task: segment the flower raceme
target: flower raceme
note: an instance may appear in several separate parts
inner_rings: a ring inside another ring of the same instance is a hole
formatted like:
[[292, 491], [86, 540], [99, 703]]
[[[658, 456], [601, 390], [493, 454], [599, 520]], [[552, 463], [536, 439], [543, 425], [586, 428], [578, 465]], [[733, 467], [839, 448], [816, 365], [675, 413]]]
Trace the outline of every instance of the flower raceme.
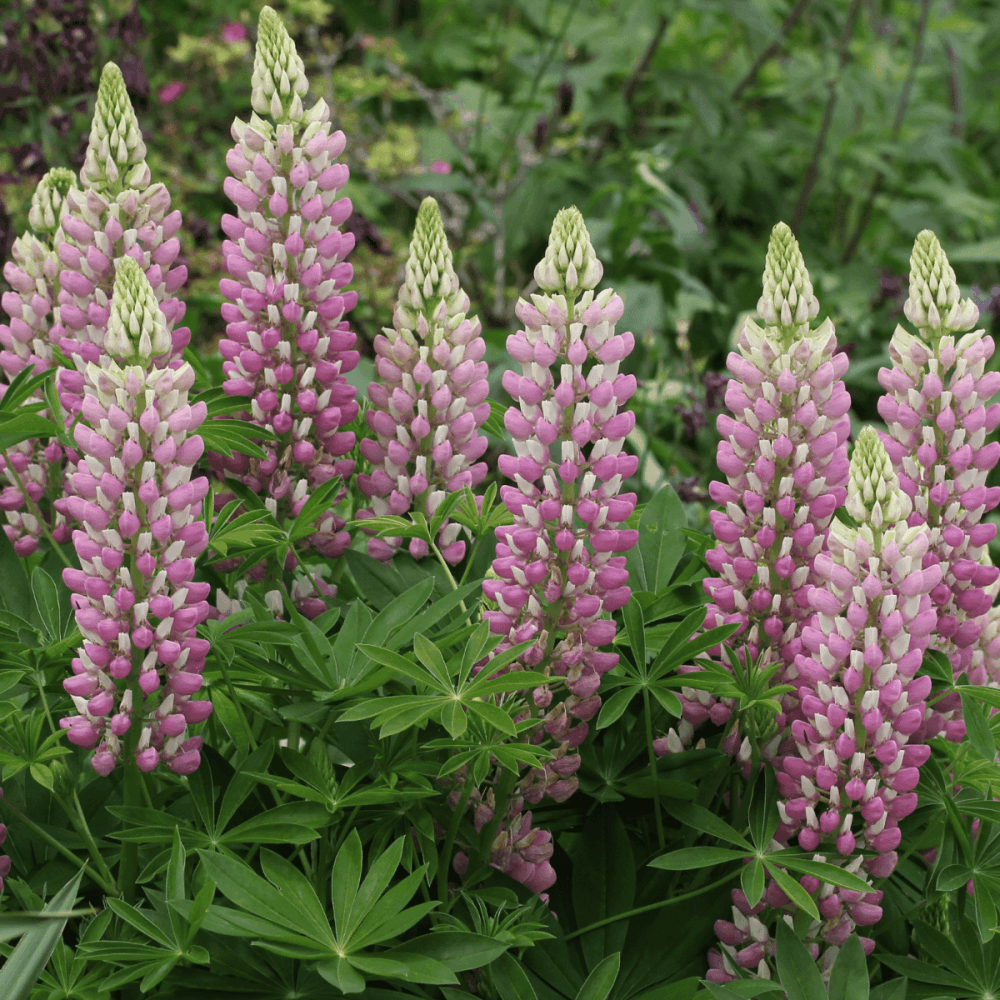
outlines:
[[73, 676], [64, 682], [78, 713], [60, 721], [72, 743], [96, 751], [91, 764], [100, 775], [108, 775], [123, 755], [148, 772], [164, 761], [175, 773], [189, 774], [199, 766], [201, 737], [186, 737], [187, 725], [203, 721], [212, 711], [212, 702], [191, 700], [200, 687], [209, 643], [196, 637], [195, 627], [207, 617], [209, 584], [194, 582], [195, 560], [207, 547], [207, 529], [200, 515], [209, 487], [206, 477], [191, 478], [192, 468], [204, 451], [203, 441], [195, 432], [206, 416], [206, 405], [187, 402], [195, 374], [187, 362], [173, 369], [156, 361], [169, 355], [170, 332], [151, 285], [134, 258], [119, 258], [110, 315], [99, 363], [76, 359], [85, 384], [80, 421], [73, 430], [82, 457], [70, 479], [74, 494], [57, 503], [81, 526], [72, 535], [81, 568], [63, 570], [83, 642], [72, 662]]
[[[29, 222], [32, 229], [14, 241], [12, 260], [4, 266], [4, 277], [12, 287], [2, 298], [3, 307], [10, 317], [9, 325], [0, 326], [0, 367], [10, 381], [30, 365], [36, 374], [51, 368], [53, 354], [50, 330], [56, 325], [59, 263], [55, 248], [63, 239], [61, 224], [66, 195], [76, 181], [73, 171], [55, 167], [41, 179], [32, 197]], [[64, 517], [52, 510], [43, 510], [44, 502], [62, 494], [62, 448], [57, 441], [29, 439], [6, 449], [7, 458], [0, 457], [0, 470], [8, 484], [0, 492], [0, 508], [6, 513], [5, 533], [19, 556], [27, 556], [37, 551], [43, 527], [38, 518], [47, 519], [55, 542], [68, 541], [70, 528]], [[30, 402], [42, 402], [40, 394]]]
[[[338, 231], [352, 211], [350, 199], [337, 197], [349, 177], [347, 165], [336, 162], [346, 146], [343, 131], [331, 132], [328, 107], [323, 100], [304, 112], [301, 97], [308, 88], [303, 65], [285, 28], [270, 7], [262, 10], [253, 76], [252, 115], [249, 124], [236, 119], [232, 131], [236, 144], [226, 157], [232, 174], [223, 185], [239, 213], [223, 217], [225, 266], [232, 277], [221, 281], [227, 337], [221, 342], [226, 394], [248, 398], [246, 418], [271, 432], [275, 439], [262, 441], [266, 458], [212, 456], [212, 466], [219, 475], [234, 474], [256, 492], [264, 492], [269, 505], [296, 516], [315, 487], [337, 476], [347, 478], [353, 471], [353, 461], [345, 457], [355, 445], [354, 433], [342, 430], [359, 413], [354, 390], [344, 376], [357, 365], [356, 339], [343, 316], [356, 305], [357, 293], [344, 290], [354, 271], [344, 259], [354, 246], [354, 235]], [[310, 542], [323, 555], [338, 556], [351, 541], [342, 520], [330, 511], [319, 520]], [[274, 125], [257, 115], [272, 116]]]
[[[377, 439], [363, 438], [360, 451], [373, 465], [373, 473], [358, 475], [359, 489], [373, 501], [369, 515], [404, 514], [413, 507], [430, 518], [450, 492], [478, 485], [487, 473], [486, 463], [477, 462], [487, 448], [487, 439], [477, 431], [490, 415], [486, 362], [482, 360], [486, 347], [478, 317], [468, 317], [469, 298], [459, 286], [437, 202], [428, 196], [420, 208], [391, 328], [374, 340], [379, 381], [370, 383], [368, 393], [373, 406], [364, 416]], [[464, 558], [466, 543], [457, 537], [459, 525], [444, 523], [438, 540], [443, 557], [452, 564]], [[373, 538], [368, 541], [369, 555], [388, 560], [394, 552], [392, 540]], [[416, 559], [427, 555], [426, 541], [411, 538], [409, 550]]]
[[[994, 351], [994, 341], [981, 330], [973, 331], [979, 311], [970, 299], [961, 300], [955, 275], [937, 238], [927, 229], [917, 236], [911, 257], [910, 289], [903, 311], [919, 332], [916, 337], [897, 326], [888, 349], [894, 367], [880, 369], [879, 381], [887, 393], [878, 400], [878, 410], [888, 425], [885, 446], [914, 509], [908, 523], [927, 525], [930, 548], [923, 562], [939, 565], [943, 576], [930, 594], [938, 615], [936, 628], [956, 675], [966, 671], [973, 684], [1000, 678], [1000, 646], [994, 630], [981, 644], [1000, 571], [989, 563], [987, 545], [996, 536], [996, 526], [981, 519], [1000, 502], [1000, 487], [986, 487], [986, 478], [1000, 458], [1000, 444], [984, 440], [1000, 423], [1000, 403], [989, 403], [1000, 388], [1000, 372], [984, 370]], [[954, 713], [959, 707], [957, 696], [938, 702], [927, 724], [927, 737], [943, 734], [957, 741], [964, 735], [964, 722]]]
[[[850, 397], [841, 380], [848, 366], [847, 356], [838, 352], [835, 331], [828, 318], [815, 329], [810, 327], [820, 308], [798, 245], [788, 226], [778, 222], [770, 237], [758, 310], [764, 328], [747, 319], [740, 334], [739, 353], [731, 353], [726, 363], [732, 375], [726, 393], [726, 404], [734, 416], [719, 416], [718, 464], [728, 481], [710, 483], [710, 496], [724, 508], [709, 514], [718, 545], [705, 554], [711, 569], [720, 575], [702, 581], [708, 595], [705, 628], [737, 622], [742, 628], [726, 644], [744, 646], [754, 660], [764, 651], [784, 662], [787, 683], [794, 683], [796, 657], [802, 650], [802, 625], [812, 612], [803, 601], [804, 589], [817, 581], [811, 565], [822, 550], [834, 511], [844, 502], [848, 472], [846, 443], [850, 430]], [[723, 725], [731, 716], [730, 706], [685, 688], [680, 729], [657, 742], [657, 752], [680, 752], [696, 727], [708, 719]]]
[[[618, 662], [618, 654], [599, 650], [615, 638], [615, 622], [604, 615], [625, 605], [630, 598], [624, 554], [639, 540], [637, 531], [623, 527], [634, 510], [636, 495], [620, 493], [622, 482], [635, 473], [639, 460], [622, 452], [624, 440], [634, 425], [634, 413], [623, 409], [637, 388], [634, 376], [619, 373], [619, 364], [635, 346], [632, 333], [616, 334], [613, 327], [624, 311], [622, 300], [609, 289], [593, 294], [603, 272], [578, 209], [558, 212], [545, 256], [534, 271], [540, 292], [518, 303], [516, 311], [525, 328], [508, 339], [508, 351], [522, 370], [504, 372], [503, 386], [518, 403], [507, 410], [504, 421], [514, 440], [515, 454], [500, 456], [499, 469], [515, 483], [500, 489], [514, 524], [498, 528], [494, 578], [484, 582], [484, 592], [499, 608], [484, 612], [493, 633], [505, 636], [497, 650], [530, 640], [532, 644], [519, 659], [523, 666], [541, 669], [554, 680], [532, 692], [539, 723], [531, 738], [537, 743], [548, 737], [556, 743], [554, 758], [522, 778], [505, 810], [494, 846], [494, 861], [537, 891], [556, 879], [548, 863], [549, 835], [532, 829], [530, 812], [523, 813], [525, 802], [536, 804], [546, 795], [560, 802], [576, 791], [580, 757], [574, 751], [587, 735], [587, 721], [598, 711], [600, 677]], [[492, 816], [495, 805], [490, 798], [480, 806]], [[569, 696], [555, 700], [553, 688], [566, 690]]]

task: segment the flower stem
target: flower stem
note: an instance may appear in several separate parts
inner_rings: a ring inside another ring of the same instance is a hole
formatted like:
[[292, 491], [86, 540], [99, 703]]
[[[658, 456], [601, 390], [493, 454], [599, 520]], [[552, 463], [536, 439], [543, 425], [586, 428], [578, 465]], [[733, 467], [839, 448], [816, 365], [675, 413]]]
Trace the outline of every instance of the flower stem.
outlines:
[[676, 896], [618, 914], [604, 919], [565, 935], [564, 940], [570, 940], [589, 932], [622, 920], [691, 899], [731, 881], [739, 872], [733, 871], [720, 879], [696, 890]]
[[658, 846], [662, 852], [665, 848], [665, 841], [661, 813], [658, 788], [657, 763], [653, 743], [650, 702], [648, 688], [644, 686], [642, 691], [643, 697], [646, 738], [652, 782], [652, 796], [657, 835]]
[[98, 848], [85, 817], [77, 793], [74, 787], [72, 794], [73, 811], [65, 804], [63, 805], [74, 827], [85, 843], [89, 853], [98, 869], [109, 884], [114, 884], [114, 879]]
[[[118, 882], [122, 897], [128, 903], [133, 903], [135, 899], [135, 883], [138, 873], [138, 852], [139, 846], [137, 842], [125, 840], [122, 844], [118, 878]], [[129, 807], [142, 807], [142, 773], [136, 764], [134, 750], [124, 762], [125, 769], [124, 788], [124, 806]], [[126, 822], [126, 826], [132, 825]]]
[[473, 788], [472, 772], [470, 768], [467, 772], [461, 795], [452, 814], [447, 831], [439, 862], [437, 874], [437, 890], [439, 899], [446, 907], [448, 902], [448, 874], [455, 841], [460, 824]]
[[15, 814], [21, 821], [29, 829], [46, 843], [78, 867], [84, 870], [87, 876], [109, 895], [116, 895], [115, 888], [113, 882], [106, 882], [99, 873], [87, 869], [87, 862], [83, 861], [67, 848], [37, 825], [10, 803], [9, 799], [2, 799], [3, 804]]

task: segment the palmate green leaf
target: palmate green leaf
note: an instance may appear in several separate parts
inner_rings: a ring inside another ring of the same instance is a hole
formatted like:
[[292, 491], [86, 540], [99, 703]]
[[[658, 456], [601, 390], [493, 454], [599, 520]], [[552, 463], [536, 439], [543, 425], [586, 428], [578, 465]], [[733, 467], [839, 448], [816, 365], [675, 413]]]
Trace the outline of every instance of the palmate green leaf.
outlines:
[[22, 412], [14, 416], [0, 421], [0, 451], [4, 451], [26, 440], [33, 438], [48, 438], [58, 436], [60, 428], [52, 421], [35, 413], [27, 412]]
[[289, 861], [272, 851], [263, 848], [260, 853], [262, 871], [269, 882], [280, 891], [290, 909], [294, 910], [301, 923], [300, 930], [317, 941], [335, 947], [336, 941], [323, 907], [311, 884], [304, 874]]
[[577, 995], [576, 1000], [606, 1000], [615, 984], [620, 967], [621, 957], [620, 952], [608, 956], [592, 971], [585, 981]]
[[702, 832], [726, 841], [744, 850], [746, 854], [755, 854], [754, 849], [747, 840], [728, 824], [704, 807], [691, 803], [678, 803], [672, 806], [672, 814], [685, 825]]
[[641, 675], [645, 675], [646, 659], [646, 651], [644, 630], [645, 626], [642, 607], [634, 596], [623, 608], [623, 618], [634, 663]]
[[512, 738], [516, 737], [517, 729], [509, 714], [501, 708], [489, 702], [474, 700], [465, 701], [468, 711], [480, 717], [487, 725]]
[[685, 550], [687, 540], [679, 530], [687, 525], [686, 515], [682, 504], [672, 486], [666, 485], [657, 492], [646, 506], [639, 520], [639, 539], [637, 550], [644, 578], [642, 589], [658, 593], [668, 586], [673, 573]]
[[315, 522], [334, 507], [337, 496], [343, 486], [342, 480], [338, 477], [334, 477], [312, 491], [303, 507], [295, 518], [289, 529], [289, 539], [295, 541], [308, 536], [315, 531]]
[[683, 711], [683, 707], [677, 695], [673, 693], [670, 689], [658, 681], [650, 686], [649, 691], [665, 711], [677, 718], [681, 716]]
[[107, 904], [114, 914], [144, 935], [151, 938], [165, 948], [177, 948], [178, 942], [170, 932], [161, 924], [162, 918], [161, 914], [144, 911], [112, 897], [108, 897]]
[[345, 994], [355, 994], [364, 991], [366, 984], [364, 977], [351, 966], [345, 958], [336, 957], [318, 963], [315, 967], [316, 971], [322, 978]]
[[[0, 970], [0, 996], [7, 1000], [27, 1000], [61, 937], [83, 876], [82, 870], [55, 895], [43, 909], [51, 917], [25, 933]], [[62, 917], [54, 917], [55, 913], [62, 913]]]
[[[361, 876], [363, 857], [360, 836], [356, 828], [351, 831], [338, 853], [334, 863], [332, 877], [332, 898], [335, 928], [338, 938], [346, 940], [352, 931], [351, 914], [358, 892]], [[386, 884], [397, 866], [392, 865]], [[383, 876], [377, 876], [374, 885]], [[391, 850], [385, 856], [391, 856]]]
[[357, 648], [377, 663], [389, 667], [398, 673], [416, 683], [433, 689], [441, 693], [451, 694], [451, 687], [449, 682], [440, 680], [423, 667], [409, 659], [405, 656], [383, 647], [363, 643], [359, 643]]
[[799, 855], [792, 849], [773, 852], [768, 855], [768, 860], [791, 870], [818, 878], [822, 881], [840, 887], [867, 893], [871, 891], [871, 886], [862, 878], [830, 863], [813, 861], [811, 856]]
[[776, 946], [775, 957], [779, 978], [788, 1000], [827, 1000], [828, 994], [818, 967], [801, 940], [784, 920], [779, 920], [776, 932]]
[[494, 985], [500, 996], [500, 1000], [537, 1000], [537, 996], [525, 972], [515, 958], [506, 952], [491, 964], [490, 969]]
[[[377, 943], [402, 933], [425, 913], [425, 903], [408, 911], [404, 909], [419, 887], [427, 868], [426, 864], [416, 869], [399, 883], [380, 896], [349, 937], [341, 942], [344, 948], [350, 947], [352, 951]], [[410, 922], [404, 914], [420, 911]], [[429, 907], [437, 906], [436, 902]]]
[[[535, 687], [549, 683], [552, 679], [545, 675], [523, 670], [515, 670], [489, 680], [489, 671], [494, 669], [492, 661], [490, 666], [484, 668], [478, 676], [463, 689], [463, 697], [487, 697], [497, 694], [513, 692]], [[502, 657], [496, 657], [498, 662]]]
[[509, 945], [504, 942], [478, 934], [459, 932], [439, 931], [417, 937], [406, 942], [403, 948], [408, 951], [425, 956], [443, 965], [453, 972], [460, 972], [488, 965], [509, 949]]
[[461, 703], [457, 701], [450, 701], [445, 703], [441, 711], [441, 722], [451, 737], [458, 738], [464, 734], [468, 725], [468, 719]]
[[413, 638], [414, 653], [427, 670], [445, 687], [450, 687], [451, 683], [450, 673], [442, 655], [435, 644], [428, 640], [426, 636], [418, 632]]
[[996, 757], [996, 745], [992, 730], [985, 712], [974, 696], [963, 693], [961, 697], [963, 709], [963, 717], [966, 724], [968, 741], [977, 754], [991, 761]]
[[747, 856], [746, 852], [726, 848], [705, 846], [679, 849], [660, 856], [650, 861], [648, 866], [671, 871], [690, 870], [713, 866], [730, 861], [741, 860]]

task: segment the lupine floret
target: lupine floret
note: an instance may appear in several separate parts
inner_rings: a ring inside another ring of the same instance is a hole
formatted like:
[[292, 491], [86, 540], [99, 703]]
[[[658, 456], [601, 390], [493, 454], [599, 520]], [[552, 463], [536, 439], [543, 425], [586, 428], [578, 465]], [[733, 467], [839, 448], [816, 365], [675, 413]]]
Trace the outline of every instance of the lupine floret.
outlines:
[[[437, 201], [428, 196], [420, 207], [391, 328], [375, 338], [376, 370], [381, 380], [370, 384], [368, 392], [373, 406], [365, 417], [377, 439], [362, 439], [361, 452], [373, 465], [372, 473], [358, 475], [359, 489], [372, 500], [371, 514], [404, 514], [413, 507], [430, 518], [450, 492], [478, 485], [487, 473], [486, 463], [477, 461], [487, 449], [487, 438], [477, 432], [490, 415], [485, 347], [478, 318], [467, 316], [470, 300], [458, 283]], [[439, 545], [446, 561], [461, 561], [467, 545], [458, 536], [458, 524], [442, 525]], [[392, 540], [373, 538], [368, 543], [369, 554], [387, 560], [393, 553]], [[412, 538], [409, 551], [417, 558], [426, 555], [426, 542]]]
[[195, 374], [187, 362], [174, 369], [157, 362], [170, 354], [171, 335], [152, 288], [139, 263], [128, 257], [119, 260], [104, 347], [99, 363], [76, 359], [86, 390], [74, 436], [82, 457], [70, 479], [74, 494], [59, 502], [64, 512], [80, 523], [72, 538], [82, 568], [63, 570], [83, 642], [72, 662], [73, 676], [64, 682], [78, 713], [60, 721], [72, 743], [96, 751], [91, 764], [100, 775], [108, 775], [123, 754], [133, 755], [140, 770], [151, 771], [162, 761], [177, 773], [189, 774], [199, 766], [201, 737], [186, 737], [186, 726], [203, 721], [212, 711], [212, 702], [191, 700], [200, 687], [209, 643], [196, 636], [196, 626], [207, 617], [209, 584], [193, 582], [195, 563], [208, 541], [201, 507], [209, 486], [206, 477], [190, 478], [205, 448], [196, 430], [206, 417], [206, 405], [187, 402]]

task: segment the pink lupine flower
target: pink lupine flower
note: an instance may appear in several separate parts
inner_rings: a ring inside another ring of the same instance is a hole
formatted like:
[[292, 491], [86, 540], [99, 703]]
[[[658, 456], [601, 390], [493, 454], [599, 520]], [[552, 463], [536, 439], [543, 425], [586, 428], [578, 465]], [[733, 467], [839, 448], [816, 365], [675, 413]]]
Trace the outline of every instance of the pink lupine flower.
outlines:
[[[426, 197], [419, 211], [403, 282], [393, 317], [393, 327], [375, 338], [376, 370], [381, 380], [370, 384], [368, 393], [373, 405], [364, 416], [377, 439], [362, 439], [360, 452], [373, 465], [372, 473], [358, 475], [359, 490], [372, 499], [371, 512], [359, 512], [359, 517], [405, 513], [413, 508], [430, 518], [450, 492], [479, 485], [487, 472], [486, 464], [477, 461], [487, 449], [487, 439], [477, 431], [490, 415], [485, 346], [478, 317], [467, 317], [469, 299], [458, 283], [437, 202]], [[444, 524], [438, 542], [443, 557], [452, 564], [464, 558], [466, 542], [458, 537], [458, 524]], [[374, 538], [367, 543], [370, 556], [389, 559], [399, 540]], [[423, 539], [412, 539], [408, 550], [418, 559], [428, 552]]]
[[[336, 476], [347, 478], [353, 470], [353, 432], [342, 431], [358, 414], [355, 391], [344, 376], [357, 365], [356, 339], [343, 316], [356, 305], [357, 293], [344, 290], [354, 271], [344, 259], [354, 246], [354, 235], [338, 231], [352, 210], [349, 198], [337, 198], [349, 175], [346, 165], [336, 162], [346, 145], [343, 131], [331, 132], [328, 107], [322, 99], [306, 113], [300, 97], [308, 88], [302, 62], [275, 11], [266, 6], [261, 14], [253, 78], [253, 110], [275, 118], [275, 126], [254, 114], [249, 124], [236, 119], [232, 131], [236, 144], [226, 157], [233, 176], [226, 179], [224, 189], [237, 206], [238, 216], [224, 216], [226, 266], [232, 277], [220, 282], [228, 337], [220, 343], [226, 377], [224, 392], [249, 399], [245, 418], [273, 432], [278, 440], [261, 442], [268, 455], [263, 459], [211, 457], [216, 473], [236, 475], [255, 492], [266, 492], [269, 505], [297, 515], [314, 487]], [[330, 511], [319, 520], [310, 541], [323, 555], [337, 556], [350, 544], [344, 520]]]
[[446, 161], [440, 159], [436, 159], [430, 165], [430, 172], [437, 174], [449, 174], [452, 169], [451, 164]]
[[221, 31], [221, 36], [224, 42], [233, 43], [244, 41], [247, 37], [247, 30], [243, 24], [236, 22], [225, 24]]
[[[0, 367], [9, 381], [29, 366], [39, 373], [51, 367], [53, 354], [50, 330], [56, 321], [59, 261], [54, 248], [64, 239], [60, 223], [67, 193], [77, 180], [71, 170], [54, 167], [41, 179], [33, 195], [28, 221], [33, 230], [15, 240], [11, 261], [4, 266], [4, 276], [13, 289], [3, 294], [2, 303], [11, 323], [0, 326]], [[47, 521], [55, 542], [68, 542], [70, 528], [64, 517], [51, 509], [51, 500], [63, 494], [63, 448], [55, 441], [29, 439], [6, 449], [11, 468], [0, 456], [0, 469], [4, 484], [0, 490], [0, 508], [7, 514], [4, 530], [19, 556], [27, 556], [37, 550], [42, 532], [39, 514]], [[43, 402], [41, 394], [31, 402]], [[0, 397], [7, 389], [0, 386]]]
[[[716, 576], [702, 581], [709, 597], [705, 627], [736, 623], [742, 627], [729, 642], [739, 642], [755, 661], [761, 653], [785, 661], [785, 682], [795, 683], [795, 658], [802, 650], [802, 625], [813, 611], [802, 602], [803, 588], [817, 581], [811, 569], [815, 556], [822, 551], [832, 517], [846, 495], [850, 397], [841, 379], [849, 364], [846, 355], [836, 353], [836, 334], [829, 318], [813, 330], [809, 325], [820, 309], [797, 243], [787, 224], [778, 223], [771, 234], [758, 309], [764, 328], [747, 319], [740, 334], [739, 353], [732, 352], [726, 362], [731, 374], [725, 401], [733, 416], [720, 415], [717, 426], [721, 434], [717, 462], [728, 482], [711, 482], [710, 495], [723, 509], [709, 514], [719, 544], [705, 556]], [[716, 725], [729, 721], [730, 707], [690, 688], [683, 690], [684, 715], [680, 723], [658, 746], [656, 751], [679, 752], [697, 727], [711, 716]], [[777, 721], [779, 731], [786, 723], [784, 712]], [[794, 699], [786, 699], [786, 712], [794, 708]], [[737, 733], [734, 752], [742, 746]]]
[[187, 85], [178, 81], [174, 81], [159, 90], [158, 95], [161, 103], [166, 104], [171, 103], [180, 97], [187, 90]]
[[[191, 337], [187, 327], [174, 328], [183, 318], [186, 306], [174, 294], [188, 277], [186, 265], [172, 266], [181, 248], [176, 234], [182, 222], [179, 210], [168, 214], [171, 197], [162, 183], [150, 184], [150, 170], [144, 159], [146, 151], [119, 67], [109, 62], [102, 72], [85, 162], [80, 174], [80, 188], [68, 191], [63, 226], [65, 237], [56, 248], [64, 269], [59, 274], [59, 320], [49, 334], [73, 364], [78, 357], [85, 363], [97, 362], [103, 353], [115, 277], [114, 259], [128, 255], [142, 267], [165, 317], [170, 338], [165, 347], [164, 362], [177, 364]], [[58, 393], [69, 423], [79, 414], [84, 396], [83, 371], [65, 367], [57, 372]]]
[[[484, 612], [493, 633], [505, 636], [497, 650], [533, 639], [517, 663], [543, 671], [554, 683], [538, 687], [531, 695], [538, 722], [534, 743], [549, 737], [556, 743], [555, 757], [522, 778], [504, 814], [493, 850], [506, 869], [538, 885], [549, 880], [547, 855], [536, 860], [521, 853], [521, 844], [538, 845], [523, 803], [537, 804], [546, 796], [562, 802], [576, 790], [580, 756], [574, 751], [587, 736], [587, 722], [600, 708], [600, 677], [617, 663], [619, 654], [600, 651], [615, 638], [615, 622], [604, 615], [625, 605], [631, 596], [624, 553], [637, 543], [637, 532], [623, 526], [634, 510], [636, 494], [620, 493], [622, 483], [636, 472], [638, 459], [623, 452], [624, 439], [634, 425], [634, 413], [624, 408], [636, 389], [635, 377], [619, 373], [619, 364], [635, 346], [632, 333], [615, 334], [614, 325], [623, 313], [623, 300], [608, 289], [595, 296], [593, 290], [603, 274], [579, 210], [572, 208], [558, 212], [545, 256], [534, 271], [541, 292], [519, 302], [516, 311], [525, 328], [508, 339], [508, 350], [523, 372], [506, 371], [503, 386], [519, 404], [508, 409], [504, 422], [514, 438], [515, 455], [500, 456], [500, 470], [516, 484], [502, 487], [501, 495], [515, 523], [498, 528], [494, 578], [484, 581], [484, 593], [499, 609]], [[564, 687], [569, 695], [557, 699], [554, 692]]]
[[73, 430], [82, 458], [71, 478], [73, 494], [57, 504], [81, 525], [72, 538], [82, 568], [63, 571], [84, 643], [72, 662], [73, 676], [63, 683], [78, 712], [60, 721], [73, 744], [96, 751], [91, 764], [100, 775], [108, 775], [123, 754], [147, 772], [164, 762], [177, 773], [188, 774], [199, 765], [201, 737], [186, 737], [186, 726], [203, 721], [212, 712], [211, 702], [191, 700], [200, 687], [209, 643], [196, 637], [196, 626], [207, 617], [209, 584], [194, 582], [194, 563], [209, 541], [200, 510], [209, 485], [204, 476], [191, 480], [192, 467], [204, 452], [203, 440], [194, 432], [207, 415], [204, 403], [191, 406], [186, 399], [195, 375], [187, 362], [173, 370], [155, 361], [169, 354], [171, 340], [166, 321], [140, 265], [130, 257], [119, 259], [101, 363], [76, 359], [85, 387], [81, 419]]
[[[972, 683], [986, 683], [999, 664], [1000, 645], [992, 634], [985, 645], [994, 647], [988, 656], [979, 641], [994, 602], [1000, 570], [989, 563], [988, 544], [996, 535], [996, 524], [981, 522], [985, 514], [1000, 504], [1000, 487], [986, 487], [987, 476], [1000, 458], [1000, 444], [985, 439], [1000, 423], [1000, 403], [990, 403], [1000, 388], [1000, 372], [984, 370], [994, 350], [994, 341], [981, 330], [967, 333], [978, 321], [978, 309], [970, 299], [961, 300], [955, 275], [937, 238], [927, 229], [917, 236], [911, 257], [910, 290], [903, 311], [919, 332], [915, 338], [898, 326], [889, 345], [893, 369], [881, 368], [878, 379], [886, 391], [877, 406], [889, 429], [884, 443], [899, 475], [901, 487], [914, 503], [910, 523], [928, 525], [931, 546], [924, 563], [939, 565], [943, 576], [930, 594], [938, 614], [937, 630], [956, 675], [967, 672]], [[954, 698], [938, 702], [924, 732], [927, 737], [943, 734], [956, 741], [964, 735], [964, 722], [953, 712], [961, 706]], [[995, 666], [988, 671], [984, 657]]]
[[803, 632], [805, 651], [796, 658], [801, 716], [790, 726], [798, 754], [784, 757], [777, 781], [784, 799], [778, 806], [786, 834], [798, 831], [798, 842], [806, 851], [830, 850], [849, 857], [864, 849], [886, 857], [891, 866], [902, 835], [897, 823], [916, 808], [919, 767], [929, 758], [930, 748], [915, 739], [924, 719], [931, 678], [917, 675], [937, 621], [930, 595], [942, 579], [941, 565], [925, 561], [931, 535], [925, 525], [907, 525], [912, 508], [875, 429], [866, 426], [855, 444], [846, 508], [859, 526], [856, 530], [836, 521], [829, 534], [829, 552], [818, 555], [814, 566], [827, 587], [809, 587], [804, 595], [817, 617]]

